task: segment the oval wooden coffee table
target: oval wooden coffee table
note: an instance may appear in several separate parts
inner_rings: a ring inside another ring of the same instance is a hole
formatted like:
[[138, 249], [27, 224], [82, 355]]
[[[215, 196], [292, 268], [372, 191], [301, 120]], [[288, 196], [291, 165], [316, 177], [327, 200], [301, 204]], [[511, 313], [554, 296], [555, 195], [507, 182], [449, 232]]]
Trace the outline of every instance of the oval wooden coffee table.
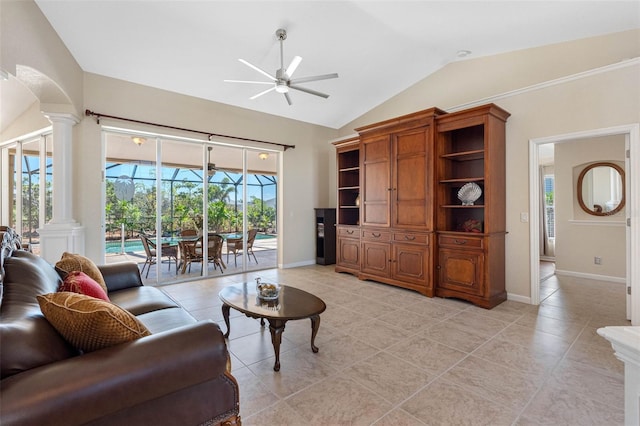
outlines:
[[274, 371], [280, 371], [279, 357], [282, 334], [285, 328], [285, 323], [290, 320], [296, 320], [310, 318], [312, 331], [311, 338], [311, 349], [316, 354], [318, 350], [314, 343], [320, 324], [320, 315], [326, 308], [325, 303], [318, 297], [305, 291], [285, 285], [280, 285], [280, 292], [277, 300], [269, 301], [258, 298], [254, 283], [244, 283], [224, 288], [218, 295], [223, 303], [222, 311], [227, 330], [225, 337], [229, 337], [230, 329], [229, 314], [231, 308], [243, 313], [248, 317], [261, 319], [261, 324], [264, 325], [264, 320], [268, 321], [275, 354]]

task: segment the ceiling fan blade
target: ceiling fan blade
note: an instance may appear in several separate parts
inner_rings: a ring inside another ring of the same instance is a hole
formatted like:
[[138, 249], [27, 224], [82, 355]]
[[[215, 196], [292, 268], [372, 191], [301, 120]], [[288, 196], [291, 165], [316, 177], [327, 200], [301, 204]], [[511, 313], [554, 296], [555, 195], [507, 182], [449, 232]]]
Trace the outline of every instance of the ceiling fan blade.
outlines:
[[275, 86], [273, 87], [272, 87], [251, 97], [248, 99], [253, 100], [265, 94], [274, 90], [275, 90]]
[[339, 77], [337, 73], [331, 73], [333, 74], [328, 74], [315, 76], [305, 77], [294, 79], [293, 78], [290, 82], [291, 84], [295, 84], [308, 82], [322, 80], [330, 79]]
[[293, 74], [303, 59], [299, 56], [295, 56], [292, 60], [285, 72], [288, 77], [290, 78]]
[[292, 85], [289, 85], [290, 88], [317, 96], [325, 98], [325, 99], [329, 97], [329, 95], [324, 93], [320, 92], [310, 89], [296, 86]]
[[292, 102], [288, 93], [284, 92], [286, 93], [283, 93], [286, 99], [288, 104], [291, 106], [292, 104]]
[[224, 82], [239, 83], [259, 84], [264, 84], [271, 85], [275, 83], [271, 82], [253, 81], [235, 80], [224, 80]]
[[260, 68], [250, 63], [245, 60], [241, 59], [239, 59], [240, 62], [259, 72], [272, 80], [276, 81], [276, 78]]

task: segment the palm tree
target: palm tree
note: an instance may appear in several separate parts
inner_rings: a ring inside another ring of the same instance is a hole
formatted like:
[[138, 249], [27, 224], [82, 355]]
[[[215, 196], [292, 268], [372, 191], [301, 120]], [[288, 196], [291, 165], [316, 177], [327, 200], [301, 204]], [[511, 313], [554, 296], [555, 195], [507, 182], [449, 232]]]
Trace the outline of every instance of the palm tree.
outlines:
[[209, 185], [209, 202], [218, 201], [228, 202], [230, 198], [229, 196], [234, 189], [231, 181], [228, 177], [224, 177], [221, 182], [217, 184], [213, 184]]

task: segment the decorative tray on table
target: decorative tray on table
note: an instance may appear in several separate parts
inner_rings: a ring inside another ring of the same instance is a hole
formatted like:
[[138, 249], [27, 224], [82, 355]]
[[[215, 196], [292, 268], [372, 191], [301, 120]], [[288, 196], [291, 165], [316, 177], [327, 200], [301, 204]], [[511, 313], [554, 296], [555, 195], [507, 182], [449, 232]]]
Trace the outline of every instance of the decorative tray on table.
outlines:
[[256, 278], [256, 289], [258, 297], [263, 300], [274, 300], [278, 299], [280, 290], [279, 284], [275, 283], [269, 283], [261, 282], [260, 278]]

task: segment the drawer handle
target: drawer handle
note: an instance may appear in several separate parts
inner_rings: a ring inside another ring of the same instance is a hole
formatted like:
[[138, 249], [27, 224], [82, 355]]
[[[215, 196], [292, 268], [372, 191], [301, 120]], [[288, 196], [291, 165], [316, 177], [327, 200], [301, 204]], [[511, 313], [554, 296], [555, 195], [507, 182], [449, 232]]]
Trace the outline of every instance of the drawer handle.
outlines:
[[382, 235], [379, 233], [372, 233], [372, 236], [376, 238], [378, 238]]
[[404, 236], [405, 240], [409, 240], [411, 241], [415, 240], [416, 237], [414, 236], [406, 235]]
[[467, 240], [462, 240], [456, 239], [455, 238], [454, 243], [459, 245], [463, 245], [467, 243]]
[[346, 230], [347, 233], [351, 235], [352, 234], [355, 232], [352, 230]]

